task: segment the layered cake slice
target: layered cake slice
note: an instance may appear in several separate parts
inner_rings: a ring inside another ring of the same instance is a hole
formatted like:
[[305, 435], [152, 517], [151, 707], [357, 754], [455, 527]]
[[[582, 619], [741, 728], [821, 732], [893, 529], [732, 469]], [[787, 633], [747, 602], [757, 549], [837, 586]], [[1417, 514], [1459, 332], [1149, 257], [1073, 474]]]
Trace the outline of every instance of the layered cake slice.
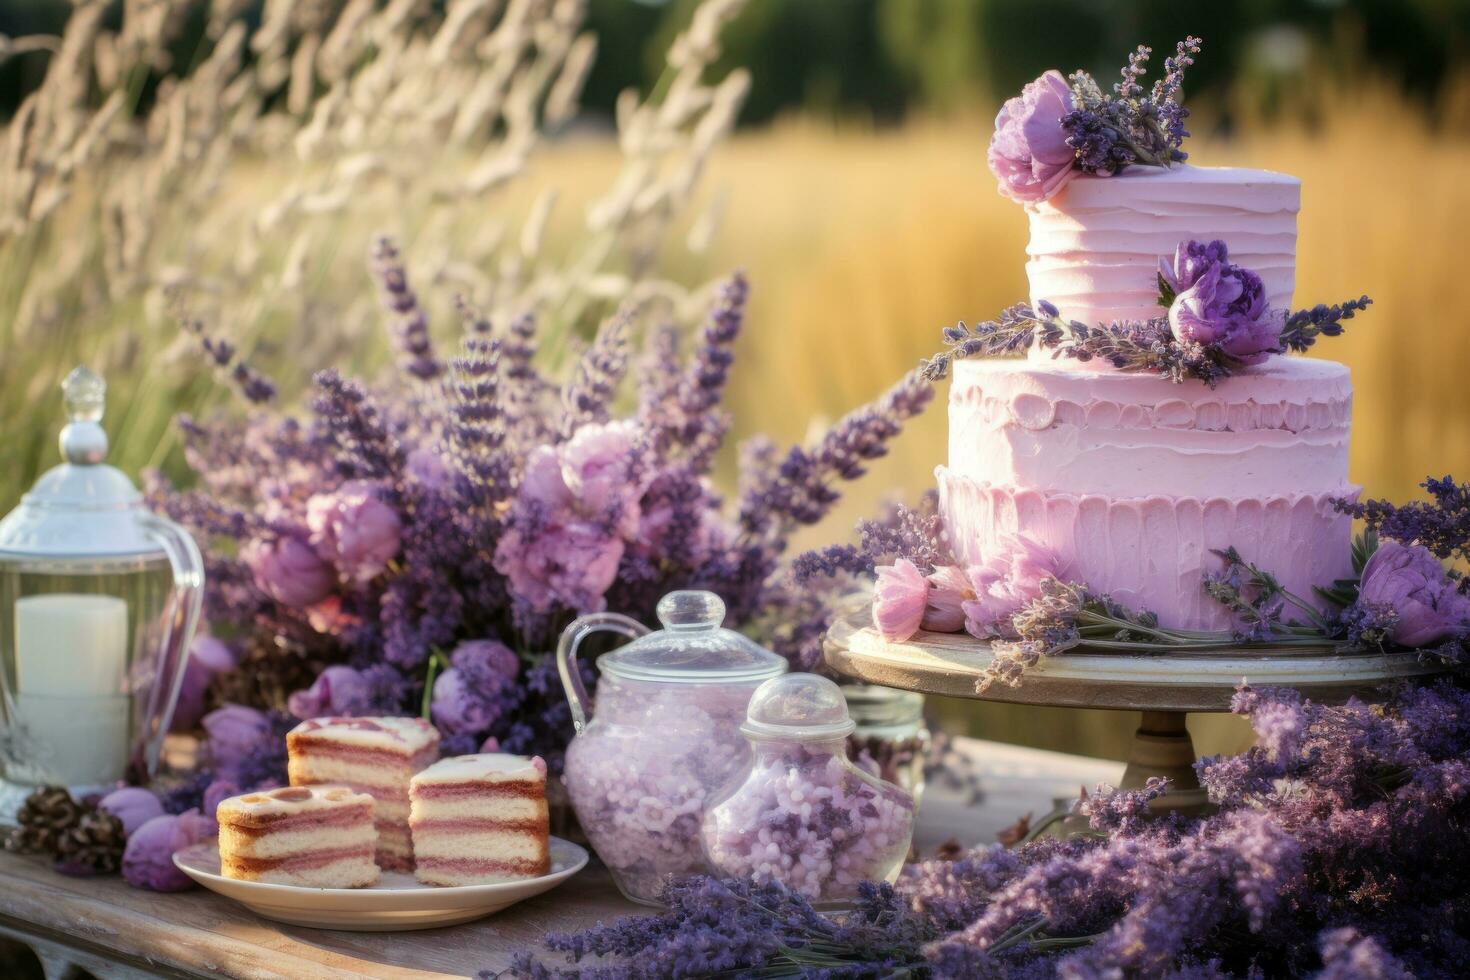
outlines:
[[356, 888], [376, 883], [380, 871], [375, 861], [376, 839], [373, 797], [338, 786], [280, 788], [227, 798], [217, 806], [221, 874], [229, 879], [324, 888]]
[[294, 786], [326, 784], [344, 785], [373, 797], [376, 802], [377, 840], [376, 862], [385, 870], [410, 871], [413, 866], [413, 853], [408, 825], [410, 777], [437, 759], [439, 736], [435, 728], [423, 719], [398, 717], [352, 718], [329, 717], [304, 721], [287, 735], [290, 783]]
[[410, 820], [418, 881], [439, 885], [467, 885], [541, 876], [550, 868], [545, 764], [541, 759], [495, 753], [463, 756], [442, 760], [413, 777], [410, 793], [412, 804]]

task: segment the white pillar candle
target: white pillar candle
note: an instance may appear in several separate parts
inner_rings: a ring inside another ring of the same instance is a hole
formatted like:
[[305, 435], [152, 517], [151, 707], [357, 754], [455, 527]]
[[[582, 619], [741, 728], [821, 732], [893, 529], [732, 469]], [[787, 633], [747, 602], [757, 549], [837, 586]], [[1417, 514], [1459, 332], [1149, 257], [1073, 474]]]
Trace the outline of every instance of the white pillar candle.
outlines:
[[16, 709], [25, 740], [24, 754], [34, 755], [35, 766], [51, 779], [69, 786], [94, 786], [122, 779], [127, 761], [129, 697], [125, 685], [130, 639], [127, 603], [121, 598], [99, 595], [49, 594], [20, 598], [15, 604], [16, 670]]

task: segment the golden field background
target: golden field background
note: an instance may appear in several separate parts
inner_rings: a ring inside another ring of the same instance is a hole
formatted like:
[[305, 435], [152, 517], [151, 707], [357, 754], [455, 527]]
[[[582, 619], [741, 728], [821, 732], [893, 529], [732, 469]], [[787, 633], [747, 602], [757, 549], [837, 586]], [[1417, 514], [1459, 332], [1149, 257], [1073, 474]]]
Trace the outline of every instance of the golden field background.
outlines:
[[[738, 436], [761, 431], [788, 441], [870, 397], [939, 345], [939, 329], [957, 319], [978, 320], [1025, 296], [1026, 221], [1019, 207], [998, 195], [983, 159], [990, 123], [977, 111], [880, 130], [796, 119], [737, 134], [714, 153], [692, 213], [721, 216], [708, 249], [691, 252], [682, 233], [671, 236], [663, 272], [686, 283], [700, 283], [739, 266], [753, 283], [752, 309], [731, 386]], [[1195, 163], [1256, 166], [1299, 175], [1304, 184], [1298, 255], [1297, 303], [1332, 302], [1367, 292], [1376, 305], [1321, 353], [1351, 365], [1357, 394], [1351, 476], [1373, 496], [1408, 498], [1426, 474], [1470, 473], [1470, 280], [1462, 245], [1470, 220], [1470, 142], [1381, 88], [1334, 94], [1310, 129], [1288, 122], [1246, 124], [1228, 142], [1199, 137], [1189, 148]], [[86, 244], [99, 233], [83, 187], [74, 211], [41, 236], [9, 243], [0, 258], [0, 511], [8, 510], [43, 468], [52, 464], [60, 408], [54, 385], [77, 360], [102, 364], [115, 391], [109, 423], [119, 464], [130, 470], [177, 461], [168, 421], [179, 408], [201, 411], [229, 404], [172, 326], [156, 282], [111, 304], [66, 294], [65, 278], [103, 259]], [[457, 286], [448, 273], [458, 242], [472, 240], [493, 217], [471, 207], [429, 213], [345, 213], [309, 238], [262, 260], [280, 276], [294, 275], [299, 295], [336, 301], [346, 313], [304, 314], [302, 304], [261, 294], [255, 308], [218, 310], [236, 341], [292, 395], [318, 366], [345, 361], [367, 370], [383, 363], [385, 347], [366, 264], [337, 260], [367, 253], [373, 232], [397, 232], [429, 307], [444, 313]], [[208, 299], [211, 284], [189, 272], [224, 262], [241, 243], [228, 230], [247, 227], [302, 169], [289, 159], [253, 158], [227, 169], [210, 206], [215, 222], [205, 235], [191, 219], [162, 217], [161, 246], [178, 281]], [[581, 208], [614, 180], [623, 160], [609, 139], [578, 137], [538, 148], [531, 173], [497, 204], [493, 220], [514, 229], [548, 186], [561, 194], [545, 235], [553, 248], [582, 234]], [[992, 737], [1104, 755], [1123, 752], [1132, 719], [1103, 713], [947, 705], [939, 709], [946, 722]], [[931, 484], [933, 467], [945, 455], [945, 411], [942, 397], [806, 544], [832, 541], [887, 495], [915, 496]], [[1199, 748], [1208, 752], [1240, 747], [1246, 734], [1229, 719], [1195, 719]], [[61, 300], [37, 310], [30, 287], [37, 277], [62, 277]], [[433, 329], [446, 345], [459, 330], [451, 315], [440, 315]], [[431, 163], [436, 172], [458, 165], [450, 156]]]

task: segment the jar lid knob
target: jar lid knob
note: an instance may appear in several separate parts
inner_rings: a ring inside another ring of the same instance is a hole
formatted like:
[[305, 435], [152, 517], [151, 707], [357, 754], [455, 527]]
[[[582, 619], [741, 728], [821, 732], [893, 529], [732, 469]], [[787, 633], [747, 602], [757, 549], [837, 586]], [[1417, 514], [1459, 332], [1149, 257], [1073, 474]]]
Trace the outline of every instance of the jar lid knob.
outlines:
[[713, 592], [698, 590], [683, 590], [668, 593], [657, 603], [656, 614], [666, 630], [688, 631], [693, 630], [711, 630], [720, 627], [725, 617], [726, 608], [722, 599]]
[[104, 413], [106, 384], [101, 377], [84, 366], [78, 366], [69, 373], [61, 385], [68, 422], [60, 433], [60, 447], [63, 458], [69, 463], [80, 465], [93, 465], [101, 462], [107, 457], [108, 439], [100, 423]]

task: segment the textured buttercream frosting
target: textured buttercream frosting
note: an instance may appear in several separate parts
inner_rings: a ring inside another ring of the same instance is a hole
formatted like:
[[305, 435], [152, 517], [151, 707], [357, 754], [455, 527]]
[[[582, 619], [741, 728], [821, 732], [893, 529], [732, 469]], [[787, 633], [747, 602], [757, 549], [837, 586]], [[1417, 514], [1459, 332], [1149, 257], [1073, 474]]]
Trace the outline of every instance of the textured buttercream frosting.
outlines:
[[1300, 202], [1300, 182], [1296, 177], [1260, 170], [1179, 166], [1168, 168], [1133, 166], [1112, 177], [1079, 175], [1052, 199], [1026, 206], [1031, 226], [1027, 268], [1032, 303], [1045, 299], [1057, 306], [1065, 317], [1091, 324], [1158, 316], [1157, 263], [1185, 240], [1226, 240], [1232, 261], [1260, 274], [1271, 306], [1283, 310], [1290, 307], [1295, 279], [1296, 218]]
[[1227, 628], [1230, 620], [1223, 608], [1203, 594], [1203, 576], [1221, 566], [1210, 550], [1233, 546], [1277, 575], [1289, 589], [1303, 596], [1350, 573], [1350, 522], [1330, 501], [1356, 492], [1346, 479], [1352, 394], [1346, 367], [1331, 362], [1279, 357], [1229, 378], [1213, 389], [1193, 380], [1179, 385], [1153, 376], [1023, 360], [958, 361], [950, 395], [950, 464], [938, 470], [942, 507], [953, 546], [962, 563], [975, 563], [1000, 546], [1004, 535], [1022, 532], [1055, 549], [1067, 563], [1069, 577], [1159, 614], [1165, 624], [1188, 628]]

